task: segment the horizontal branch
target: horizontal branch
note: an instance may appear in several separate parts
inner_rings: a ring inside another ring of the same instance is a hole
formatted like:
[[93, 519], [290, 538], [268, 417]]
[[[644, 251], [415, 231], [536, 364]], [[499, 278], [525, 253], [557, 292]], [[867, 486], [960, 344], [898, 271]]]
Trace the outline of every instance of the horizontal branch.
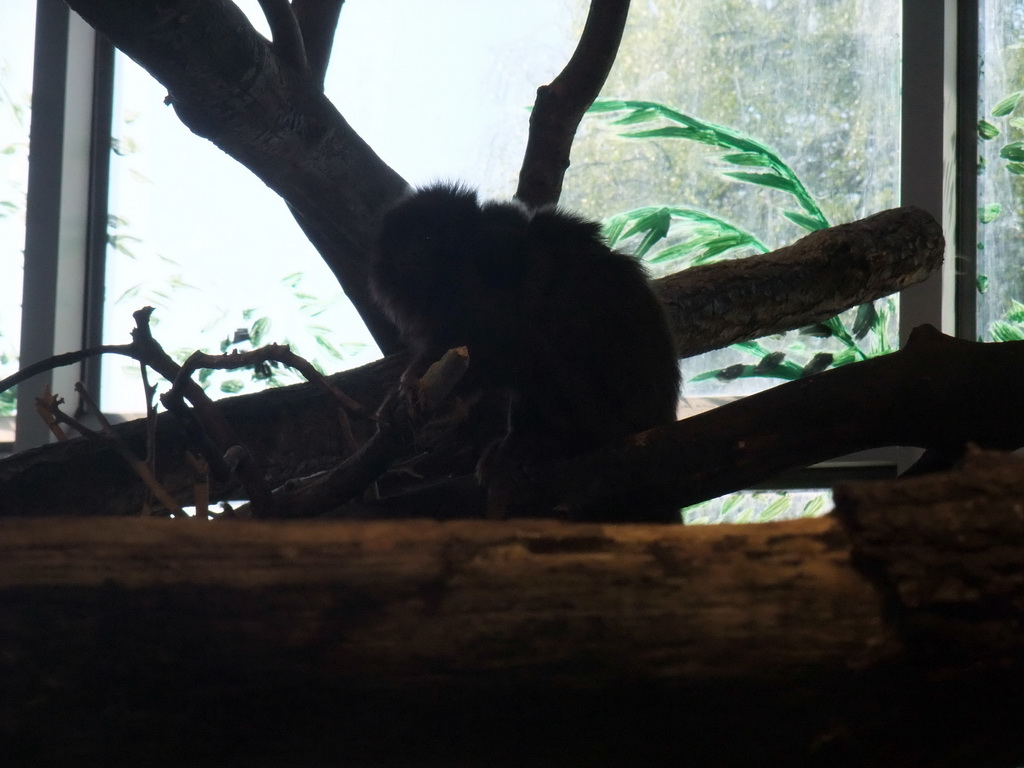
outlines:
[[[746, 283], [782, 295], [786, 327], [805, 325], [852, 302], [865, 301], [923, 278], [941, 260], [941, 231], [929, 215], [916, 209], [898, 209], [804, 238], [795, 245], [763, 257], [688, 270], [658, 283], [683, 353], [691, 354], [731, 340], [716, 334], [715, 317], [734, 341], [780, 325], [772, 318], [771, 303]], [[658, 449], [674, 455], [673, 461], [655, 463], [676, 478], [670, 484], [680, 503], [697, 501], [763, 480], [777, 472], [853, 451], [857, 433], [879, 445], [891, 445], [891, 422], [875, 405], [892, 394], [890, 385], [875, 381], [877, 362], [865, 369], [846, 367], [839, 381], [851, 376], [853, 383], [843, 389], [852, 405], [842, 406], [828, 377], [817, 410], [807, 411], [799, 397], [780, 408], [769, 393], [685, 422], [676, 438], [660, 441]], [[0, 461], [0, 516], [18, 514], [126, 514], [137, 507], [137, 490], [130, 474], [120, 473], [107, 453], [73, 441]], [[223, 400], [219, 406], [243, 443], [249, 446], [272, 485], [335, 466], [347, 453], [339, 445], [331, 403], [307, 386], [301, 385]], [[397, 380], [405, 359], [395, 355], [385, 361], [337, 375], [332, 381], [369, 409], [374, 409]], [[996, 368], [986, 377], [961, 367], [955, 375], [934, 356], [924, 355], [912, 375], [959, 382], [955, 400], [966, 406], [962, 391], [975, 390], [979, 382], [1024, 381], [1010, 370], [1014, 358], [1005, 358], [1006, 351], [991, 351]], [[171, 488], [188, 486], [189, 470], [180, 457], [183, 440], [166, 417], [162, 422], [161, 479]], [[755, 471], [756, 449], [747, 450], [745, 461], [706, 459], [728, 451], [742, 437], [761, 437], [744, 444], [764, 446], [765, 465]], [[709, 450], [675, 457], [671, 439], [697, 440]], [[779, 452], [763, 441], [774, 435], [789, 438], [793, 453]], [[357, 439], [365, 441], [372, 434], [373, 423], [358, 420], [353, 426]], [[856, 422], [854, 432], [834, 428], [833, 413]], [[632, 463], [637, 477], [652, 477], [644, 458]], [[55, 483], [48, 474], [60, 460], [65, 482]], [[924, 424], [936, 422], [934, 414], [906, 409]], [[911, 406], [919, 400], [912, 390], [917, 384], [900, 399]], [[692, 472], [678, 472], [680, 465], [701, 468], [698, 483]], [[836, 277], [855, 265], [853, 280]], [[141, 439], [142, 427], [125, 426], [137, 439]], [[811, 422], [803, 428], [794, 420], [803, 413]], [[898, 371], [884, 381], [901, 386]], [[1013, 422], [996, 419], [1004, 433]], [[558, 478], [560, 482], [577, 477], [572, 473]], [[877, 392], [878, 400], [858, 393]], [[450, 465], [444, 473], [460, 471]], [[971, 355], [989, 355], [980, 349]], [[475, 459], [462, 471], [471, 471]]]

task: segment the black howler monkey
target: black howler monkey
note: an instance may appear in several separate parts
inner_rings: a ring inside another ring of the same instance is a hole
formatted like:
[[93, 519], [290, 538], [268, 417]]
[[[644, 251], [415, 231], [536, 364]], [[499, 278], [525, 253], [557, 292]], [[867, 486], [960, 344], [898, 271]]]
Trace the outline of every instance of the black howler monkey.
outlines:
[[[509, 431], [482, 469], [484, 482], [493, 485], [533, 463], [574, 455], [675, 419], [679, 382], [678, 364], [671, 332], [641, 264], [606, 247], [597, 224], [554, 209], [530, 210], [517, 203], [478, 203], [476, 192], [456, 184], [434, 184], [411, 193], [383, 216], [370, 275], [372, 292], [412, 347], [414, 358], [402, 379], [409, 385], [449, 348], [465, 345], [469, 349], [470, 371], [475, 386], [505, 388], [510, 394]], [[492, 515], [524, 512], [509, 507], [509, 500], [489, 492]]]

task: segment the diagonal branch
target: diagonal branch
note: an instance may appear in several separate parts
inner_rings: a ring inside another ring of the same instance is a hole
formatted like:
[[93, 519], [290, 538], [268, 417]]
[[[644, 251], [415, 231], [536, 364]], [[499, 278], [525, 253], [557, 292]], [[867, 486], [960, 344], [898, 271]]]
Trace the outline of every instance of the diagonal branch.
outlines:
[[629, 0], [592, 0], [587, 20], [576, 50], [560, 74], [549, 84], [538, 88], [536, 102], [531, 116], [528, 142], [515, 198], [532, 207], [556, 203], [560, 196], [564, 174], [569, 166], [571, 146], [581, 119], [600, 92], [615, 59], [628, 14]]
[[306, 72], [284, 64], [233, 3], [223, 0], [196, 3], [192, 0], [69, 0], [67, 4], [166, 87], [177, 115], [192, 132], [208, 139], [255, 174], [289, 204], [305, 230], [318, 233], [313, 242], [366, 323], [384, 353], [399, 349], [397, 331], [370, 298], [366, 274], [373, 234], [381, 212], [406, 190], [406, 182], [369, 147], [324, 95], [321, 84]]
[[941, 266], [945, 241], [940, 224], [925, 210], [906, 206], [809, 234], [791, 245], [769, 253], [689, 268], [654, 282], [667, 312], [681, 359], [739, 342], [782, 332], [826, 320], [849, 308], [887, 296], [921, 281]]
[[928, 325], [915, 328], [905, 349], [781, 385], [664, 427], [656, 428], [590, 454], [551, 465], [532, 478], [534, 513], [547, 514], [558, 505], [566, 518], [579, 520], [622, 519], [641, 520], [645, 507], [671, 502], [681, 507], [755, 485], [789, 469], [806, 466], [857, 450], [896, 445], [920, 447], [955, 456], [969, 443], [1003, 451], [1024, 447], [1024, 342], [984, 343], [947, 337]]

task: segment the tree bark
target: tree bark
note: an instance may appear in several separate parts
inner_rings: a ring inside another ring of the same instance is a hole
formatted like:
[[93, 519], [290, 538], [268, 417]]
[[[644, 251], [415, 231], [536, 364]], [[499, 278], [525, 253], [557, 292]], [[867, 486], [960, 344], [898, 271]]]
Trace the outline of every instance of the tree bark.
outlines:
[[768, 253], [687, 269], [655, 282], [668, 313], [681, 359], [739, 342], [822, 322], [851, 307], [883, 297], [922, 281], [941, 265], [945, 245], [941, 227], [929, 213], [913, 206], [885, 211], [854, 222], [811, 233], [791, 245]]
[[[673, 527], [570, 525], [552, 522], [256, 523], [138, 520], [0, 520], [0, 730], [8, 755], [41, 763], [82, 760], [209, 765], [257, 759], [259, 765], [523, 765], [749, 765], [752, 751], [768, 766], [1015, 765], [1023, 759], [1024, 642], [1017, 628], [1024, 596], [1015, 565], [1024, 557], [1024, 521], [1012, 511], [1024, 492], [1020, 460], [1001, 484], [977, 480], [977, 465], [955, 473], [956, 507], [943, 512], [948, 478], [846, 488], [838, 498], [846, 530], [830, 517], [757, 526]], [[893, 542], [880, 559], [877, 542]]]
[[659, 427], [581, 457], [560, 462], [530, 476], [523, 513], [560, 508], [569, 519], [606, 519], [628, 509], [656, 508], [669, 502], [682, 506], [753, 486], [786, 469], [803, 467], [858, 450], [895, 445], [927, 448], [954, 457], [972, 442], [988, 448], [1013, 450], [1024, 446], [1024, 341], [989, 344], [949, 338], [927, 325], [914, 330], [906, 348], [895, 353], [790, 382], [664, 427]]
[[531, 114], [529, 136], [515, 198], [532, 207], [556, 204], [560, 197], [564, 175], [570, 164], [570, 151], [579, 123], [600, 92], [615, 60], [629, 11], [629, 0], [591, 0], [588, 16], [581, 38], [573, 55], [562, 71], [551, 83], [538, 88], [535, 104]]

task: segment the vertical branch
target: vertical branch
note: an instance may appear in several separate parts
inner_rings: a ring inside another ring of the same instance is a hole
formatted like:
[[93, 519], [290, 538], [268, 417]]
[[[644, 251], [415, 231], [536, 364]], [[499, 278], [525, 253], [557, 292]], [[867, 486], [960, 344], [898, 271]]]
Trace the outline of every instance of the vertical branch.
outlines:
[[311, 75], [322, 89], [344, 0], [292, 0], [291, 8], [298, 24], [305, 47], [306, 58]]
[[274, 52], [278, 58], [300, 70], [308, 70], [308, 65], [306, 51], [300, 27], [292, 8], [287, 0], [258, 0], [271, 31], [272, 37], [272, 45]]
[[629, 0], [592, 0], [586, 23], [576, 49], [561, 73], [549, 84], [538, 88], [536, 102], [531, 116], [528, 142], [515, 198], [532, 207], [556, 203], [560, 196], [564, 174], [569, 166], [571, 145], [580, 121], [601, 90], [616, 56], [629, 9]]

